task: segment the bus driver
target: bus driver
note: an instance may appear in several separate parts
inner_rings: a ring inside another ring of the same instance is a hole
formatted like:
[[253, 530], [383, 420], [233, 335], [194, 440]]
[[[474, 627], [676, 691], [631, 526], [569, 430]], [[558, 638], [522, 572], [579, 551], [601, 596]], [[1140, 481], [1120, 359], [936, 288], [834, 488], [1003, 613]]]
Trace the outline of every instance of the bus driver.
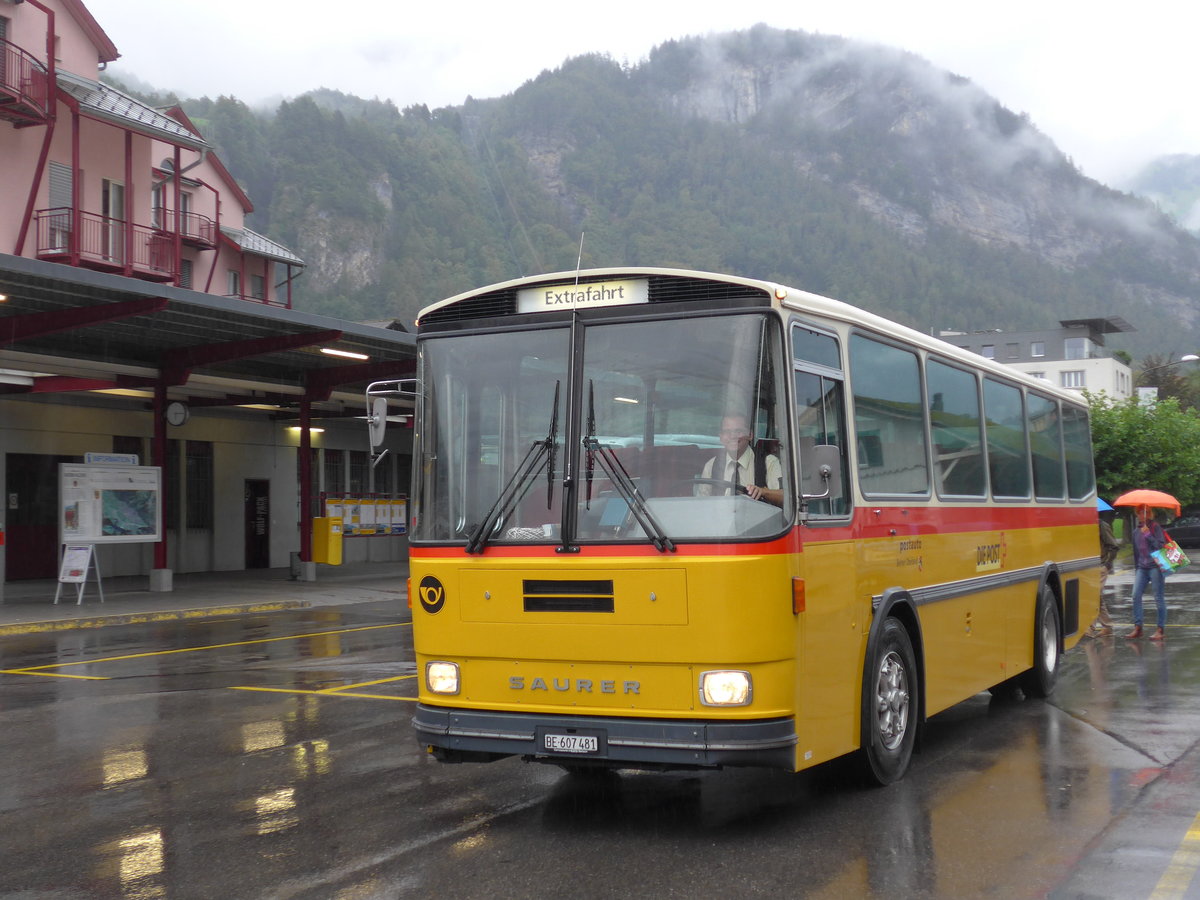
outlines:
[[[715, 485], [706, 482], [725, 480], [730, 483], [722, 492], [727, 495], [743, 490], [752, 499], [765, 501], [779, 507], [783, 506], [782, 475], [781, 465], [777, 456], [765, 453], [759, 458], [750, 444], [751, 433], [746, 415], [736, 413], [723, 416], [719, 437], [724, 450], [707, 461], [700, 476], [702, 482], [695, 487], [696, 496], [711, 496]], [[721, 484], [715, 484], [717, 491], [722, 491]]]

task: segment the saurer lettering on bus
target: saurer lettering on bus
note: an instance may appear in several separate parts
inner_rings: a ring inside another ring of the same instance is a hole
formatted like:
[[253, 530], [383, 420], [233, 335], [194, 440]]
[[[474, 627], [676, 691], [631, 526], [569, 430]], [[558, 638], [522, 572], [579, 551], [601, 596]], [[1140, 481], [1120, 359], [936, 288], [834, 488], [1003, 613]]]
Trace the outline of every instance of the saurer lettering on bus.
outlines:
[[[609, 694], [617, 693], [617, 682], [613, 680], [601, 680], [595, 683], [592, 679], [548, 678], [535, 677], [529, 680], [527, 686], [525, 676], [513, 676], [508, 679], [511, 690], [549, 691], [589, 693], [595, 692]], [[622, 694], [640, 694], [640, 681], [622, 681]]]

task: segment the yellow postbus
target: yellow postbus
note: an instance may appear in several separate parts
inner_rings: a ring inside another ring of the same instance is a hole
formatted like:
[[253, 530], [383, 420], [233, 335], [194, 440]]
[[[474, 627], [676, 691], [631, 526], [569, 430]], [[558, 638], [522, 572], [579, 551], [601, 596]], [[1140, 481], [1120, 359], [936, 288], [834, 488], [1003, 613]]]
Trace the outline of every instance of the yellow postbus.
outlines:
[[443, 762], [490, 761], [514, 755], [570, 769], [764, 766], [796, 771], [853, 752], [870, 778], [885, 784], [903, 775], [925, 719], [983, 690], [1017, 687], [1038, 698], [1052, 691], [1061, 659], [1096, 615], [1099, 588], [1098, 527], [1087, 409], [1077, 396], [850, 305], [778, 284], [725, 275], [668, 269], [624, 268], [549, 274], [492, 285], [429, 306], [418, 320], [419, 380], [410, 519], [410, 594], [420, 692], [413, 722], [421, 745]]

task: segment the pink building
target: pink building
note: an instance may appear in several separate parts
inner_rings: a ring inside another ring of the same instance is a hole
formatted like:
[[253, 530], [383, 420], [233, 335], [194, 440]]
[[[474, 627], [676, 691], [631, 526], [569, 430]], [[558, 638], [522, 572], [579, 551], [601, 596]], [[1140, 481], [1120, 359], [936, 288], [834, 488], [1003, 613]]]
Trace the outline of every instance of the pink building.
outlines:
[[292, 281], [304, 264], [292, 251], [245, 227], [244, 218], [253, 205], [181, 109], [156, 110], [97, 80], [104, 65], [120, 56], [112, 42], [80, 0], [26, 0], [18, 3], [0, 2], [0, 124], [0, 157], [4, 174], [0, 181], [0, 252], [123, 275], [213, 294], [290, 307]]
[[[342, 559], [349, 563], [398, 561], [407, 555], [401, 494], [411, 466], [411, 431], [391, 429], [387, 456], [371, 459], [363, 420], [366, 387], [376, 381], [413, 375], [416, 339], [401, 329], [338, 320], [291, 308], [291, 285], [304, 263], [286, 248], [244, 227], [251, 202], [182, 110], [151, 108], [97, 80], [99, 71], [119, 54], [81, 0], [0, 0], [0, 487], [0, 605], [7, 581], [34, 583], [55, 578], [66, 542], [75, 539], [81, 521], [76, 502], [94, 503], [66, 482], [68, 467], [119, 462], [152, 471], [154, 484], [144, 483], [144, 518], [133, 530], [95, 533], [100, 516], [92, 515], [96, 576], [148, 576], [151, 591], [170, 591], [174, 574], [285, 567], [308, 581], [331, 555], [314, 553], [315, 516], [332, 536], [332, 509], [345, 509], [362, 527], [352, 530]], [[386, 530], [374, 513], [387, 511]]]

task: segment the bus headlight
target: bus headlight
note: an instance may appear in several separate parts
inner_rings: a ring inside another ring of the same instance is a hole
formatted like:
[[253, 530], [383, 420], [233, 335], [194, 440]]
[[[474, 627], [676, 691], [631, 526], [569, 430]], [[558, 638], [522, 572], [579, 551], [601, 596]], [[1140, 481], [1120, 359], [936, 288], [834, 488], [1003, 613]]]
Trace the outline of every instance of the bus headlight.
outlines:
[[739, 706], [748, 705], [752, 698], [752, 680], [749, 672], [737, 670], [704, 671], [700, 676], [700, 697], [703, 704], [709, 706]]
[[426, 684], [429, 691], [438, 694], [458, 694], [460, 689], [459, 666], [455, 662], [427, 662], [426, 669]]

